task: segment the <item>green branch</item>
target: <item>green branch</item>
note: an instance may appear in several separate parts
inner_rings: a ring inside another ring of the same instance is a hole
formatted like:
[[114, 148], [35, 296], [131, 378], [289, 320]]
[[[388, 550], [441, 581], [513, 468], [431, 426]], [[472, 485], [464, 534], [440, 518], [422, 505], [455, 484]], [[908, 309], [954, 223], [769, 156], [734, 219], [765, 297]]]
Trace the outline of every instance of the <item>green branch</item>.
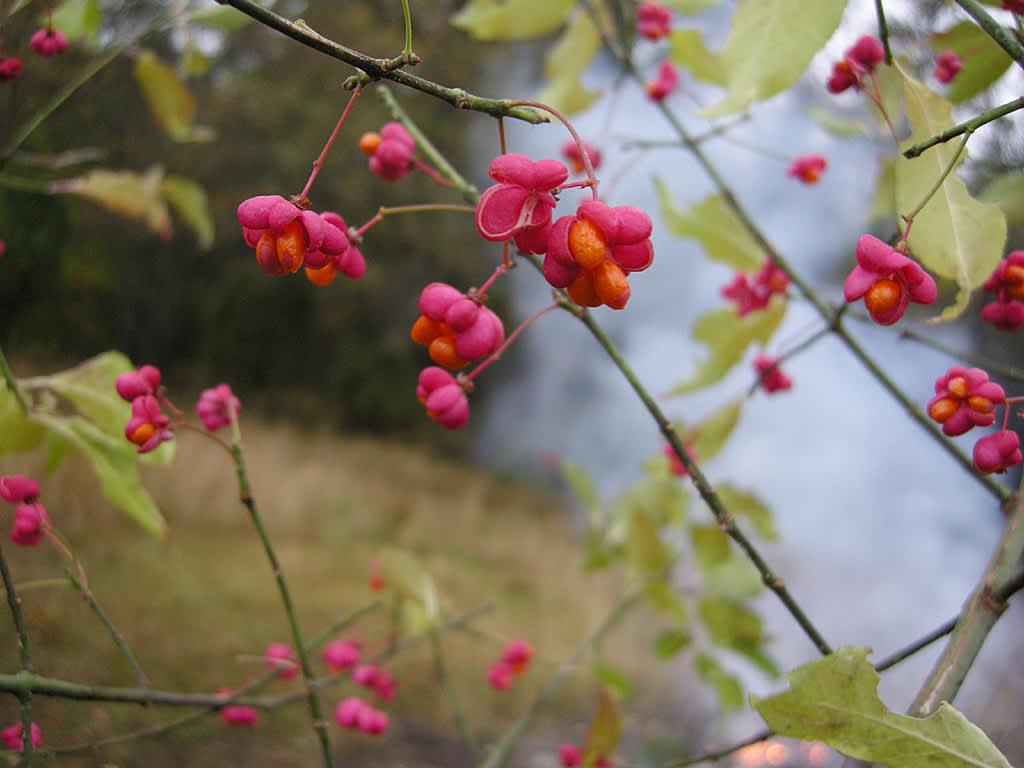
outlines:
[[982, 28], [1019, 66], [1024, 67], [1024, 49], [1014, 36], [988, 14], [982, 5], [976, 0], [954, 0], [957, 4], [967, 12]]
[[1009, 114], [1024, 107], [1024, 96], [989, 110], [973, 118], [948, 129], [931, 138], [910, 147], [903, 152], [903, 156], [909, 159], [914, 159], [930, 148], [938, 144], [946, 142], [962, 134], [969, 133], [986, 124]]
[[408, 63], [403, 56], [392, 59], [373, 58], [339, 44], [321, 35], [303, 23], [292, 22], [250, 0], [217, 0], [223, 4], [229, 5], [264, 25], [310, 48], [318, 51], [360, 70], [357, 79], [365, 83], [376, 80], [387, 80], [424, 93], [446, 102], [457, 108], [484, 113], [496, 117], [509, 117], [536, 124], [548, 121], [545, 116], [533, 109], [509, 106], [505, 100], [490, 99], [473, 95], [460, 88], [449, 88], [411, 74], [402, 68]]

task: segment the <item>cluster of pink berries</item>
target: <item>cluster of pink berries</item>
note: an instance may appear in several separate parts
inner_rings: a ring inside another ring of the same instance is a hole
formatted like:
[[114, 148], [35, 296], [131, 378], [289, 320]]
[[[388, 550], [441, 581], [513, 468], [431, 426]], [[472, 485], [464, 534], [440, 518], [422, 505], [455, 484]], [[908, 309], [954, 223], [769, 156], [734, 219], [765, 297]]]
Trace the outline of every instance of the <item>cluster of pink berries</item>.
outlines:
[[778, 358], [757, 353], [754, 360], [754, 366], [758, 376], [759, 385], [765, 392], [770, 394], [781, 391], [786, 391], [792, 388], [793, 382], [791, 378], [780, 369]]
[[163, 442], [173, 439], [173, 431], [170, 425], [170, 418], [163, 413], [161, 406], [162, 394], [160, 388], [161, 375], [158, 369], [150, 365], [143, 365], [139, 369], [122, 374], [116, 379], [115, 386], [118, 395], [131, 404], [131, 416], [125, 427], [125, 436], [129, 441], [138, 446], [138, 453], [146, 453], [155, 449]]
[[444, 283], [431, 283], [422, 290], [419, 301], [420, 316], [413, 326], [410, 334], [413, 341], [427, 348], [431, 359], [440, 366], [450, 370], [462, 369], [471, 362], [496, 352], [505, 340], [503, 323], [494, 312], [482, 305], [483, 297], [467, 295]]
[[854, 45], [845, 52], [843, 59], [833, 65], [833, 69], [826, 86], [830, 93], [840, 93], [852, 87], [858, 90], [865, 88], [865, 78], [872, 76], [876, 67], [885, 58], [885, 51], [881, 43], [871, 35], [864, 35]]
[[[559, 746], [558, 749], [560, 765], [564, 768], [576, 768], [582, 764], [583, 758], [583, 750], [579, 747], [575, 745], [566, 743]], [[596, 757], [593, 763], [594, 768], [612, 768], [612, 761], [606, 756], [602, 755]]]
[[[639, 36], [651, 41], [657, 42], [667, 37], [671, 33], [672, 14], [671, 10], [655, 2], [643, 2], [638, 5], [636, 15], [636, 29]], [[677, 86], [679, 78], [678, 70], [667, 60], [662, 60], [659, 64], [656, 76], [645, 84], [645, 91], [651, 100], [660, 102], [667, 98]]]
[[984, 290], [995, 294], [995, 300], [984, 307], [981, 313], [983, 319], [1003, 331], [1014, 332], [1024, 326], [1024, 271], [1024, 251], [1012, 251], [1001, 261], [992, 275], [983, 285]]
[[45, 508], [38, 500], [40, 491], [38, 482], [22, 475], [0, 476], [0, 496], [6, 503], [15, 504], [14, 519], [10, 535], [11, 540], [18, 546], [31, 547], [38, 544], [51, 524]]
[[593, 147], [586, 141], [582, 141], [582, 148], [576, 141], [569, 139], [564, 142], [561, 148], [561, 152], [568, 162], [571, 173], [576, 176], [585, 173], [584, 153], [590, 161], [592, 169], [596, 170], [602, 163], [601, 151]]
[[415, 153], [415, 140], [400, 123], [391, 122], [384, 125], [379, 132], [366, 133], [360, 138], [358, 146], [363, 153], [369, 156], [369, 170], [384, 180], [395, 181], [402, 178], [414, 169]]
[[[5, 747], [12, 752], [20, 752], [24, 751], [23, 725], [19, 722], [0, 730], [0, 738], [3, 742]], [[41, 731], [38, 725], [33, 722], [30, 725], [30, 736], [32, 747], [36, 750], [42, 746], [42, 740]]]
[[[381, 666], [370, 664], [360, 664], [360, 653], [358, 641], [347, 638], [332, 641], [326, 644], [321, 652], [321, 658], [331, 671], [336, 674], [348, 669], [352, 670], [352, 680], [357, 684], [370, 689], [383, 701], [389, 701], [394, 698], [397, 684], [394, 678]], [[334, 714], [336, 722], [343, 728], [353, 728], [369, 735], [377, 735], [387, 730], [389, 723], [388, 715], [357, 697], [352, 696], [344, 699], [336, 706]]]
[[952, 51], [946, 50], [938, 53], [936, 57], [933, 75], [938, 81], [944, 84], [948, 84], [952, 82], [963, 68], [963, 62], [957, 54]]
[[1002, 473], [1023, 461], [1018, 434], [1006, 428], [1008, 406], [1020, 398], [1006, 398], [1003, 388], [990, 380], [986, 372], [979, 368], [967, 368], [958, 365], [952, 367], [935, 381], [935, 394], [927, 404], [927, 412], [932, 419], [941, 424], [943, 433], [948, 436], [959, 436], [974, 428], [991, 426], [994, 422], [996, 406], [1003, 405], [1005, 410], [1002, 429], [979, 439], [973, 448], [973, 465], [981, 474]]
[[[30, 38], [29, 45], [34, 52], [40, 55], [50, 57], [58, 55], [66, 50], [69, 44], [66, 36], [61, 32], [54, 29], [49, 25], [36, 31]], [[20, 58], [13, 56], [4, 56], [0, 48], [0, 82], [10, 82], [19, 77], [23, 70], [23, 64]]]
[[827, 167], [827, 160], [823, 156], [816, 154], [805, 154], [797, 157], [787, 170], [787, 176], [798, 180], [805, 184], [816, 184]]
[[862, 235], [856, 245], [857, 265], [844, 282], [844, 295], [847, 302], [853, 302], [863, 298], [865, 305], [873, 320], [883, 326], [891, 325], [900, 320], [910, 302], [927, 305], [932, 303], [938, 298], [935, 280], [903, 252], [870, 235]]
[[720, 293], [722, 297], [735, 302], [737, 315], [742, 317], [752, 312], [766, 308], [774, 295], [785, 296], [789, 285], [788, 274], [767, 258], [758, 271], [750, 274], [739, 271], [735, 273], [732, 281], [721, 288]]
[[525, 673], [533, 656], [534, 650], [530, 644], [522, 640], [517, 640], [507, 644], [498, 660], [492, 665], [487, 674], [487, 680], [490, 685], [497, 690], [502, 691], [507, 689], [515, 679]]
[[333, 212], [316, 213], [294, 201], [275, 195], [262, 195], [247, 199], [238, 206], [237, 214], [245, 242], [255, 250], [257, 261], [264, 272], [274, 276], [294, 273], [304, 267], [307, 279], [317, 285], [328, 285], [339, 272], [354, 280], [364, 274], [366, 266], [362, 252], [350, 241], [350, 232], [341, 216]]

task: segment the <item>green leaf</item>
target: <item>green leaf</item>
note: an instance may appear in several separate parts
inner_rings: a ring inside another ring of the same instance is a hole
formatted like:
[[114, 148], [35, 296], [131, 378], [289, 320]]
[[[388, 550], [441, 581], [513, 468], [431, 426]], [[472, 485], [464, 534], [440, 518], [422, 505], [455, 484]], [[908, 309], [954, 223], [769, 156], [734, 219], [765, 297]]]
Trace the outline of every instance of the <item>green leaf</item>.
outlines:
[[759, 268], [764, 260], [764, 253], [722, 198], [716, 194], [683, 210], [676, 208], [669, 189], [659, 178], [654, 179], [662, 216], [670, 232], [677, 237], [687, 237], [697, 239], [705, 248], [708, 258], [725, 263], [741, 271], [753, 271]]
[[117, 394], [115, 383], [118, 376], [135, 368], [127, 357], [120, 352], [108, 351], [67, 370], [48, 377], [47, 382], [52, 390], [73, 403], [78, 412], [102, 431], [113, 437], [123, 437], [124, 427], [130, 416], [131, 406]]
[[675, 628], [671, 628], [660, 631], [656, 637], [655, 642], [655, 653], [658, 658], [664, 660], [674, 657], [688, 646], [692, 640], [688, 632], [683, 629]]
[[598, 699], [596, 712], [591, 722], [585, 739], [581, 764], [582, 768], [594, 768], [596, 762], [599, 758], [609, 756], [613, 753], [621, 737], [623, 718], [618, 706], [606, 687], [601, 687], [598, 691]]
[[159, 59], [152, 51], [144, 49], [136, 55], [134, 73], [154, 118], [172, 140], [179, 142], [208, 141], [214, 137], [211, 130], [194, 124], [196, 109], [194, 98], [185, 83], [172, 68]]
[[589, 475], [583, 467], [569, 460], [563, 458], [559, 464], [559, 468], [565, 480], [573, 492], [588, 511], [592, 525], [596, 526], [602, 523], [601, 516], [601, 505], [595, 488]]
[[762, 631], [762, 621], [753, 611], [738, 602], [712, 596], [701, 598], [699, 605], [700, 616], [714, 644], [722, 648], [737, 652], [752, 661], [760, 670], [769, 675], [776, 676], [778, 672], [776, 664], [760, 649], [766, 639]]
[[670, 42], [670, 58], [673, 63], [688, 70], [694, 77], [700, 80], [722, 86], [726, 86], [726, 78], [717, 56], [705, 47], [701, 31], [697, 29], [686, 28], [672, 31], [669, 38]]
[[142, 485], [138, 474], [136, 449], [122, 437], [118, 439], [102, 431], [93, 424], [78, 416], [62, 417], [42, 413], [38, 419], [61, 441], [69, 443], [90, 462], [100, 482], [103, 493], [106, 498], [150, 533], [162, 537], [166, 532], [166, 524], [154, 501]]
[[985, 203], [995, 204], [1004, 212], [1008, 226], [1018, 226], [1024, 223], [1024, 174], [1008, 173], [994, 178], [987, 184], [978, 196], [978, 200]]
[[798, 79], [813, 57], [825, 44], [836, 30], [846, 5], [846, 0], [817, 0], [811, 4], [804, 0], [742, 0], [734, 14], [730, 33], [719, 55], [727, 82], [727, 94], [720, 102], [696, 113], [703, 118], [718, 117], [744, 109], [754, 101], [766, 99], [786, 89]]
[[605, 537], [603, 531], [590, 528], [586, 533], [583, 548], [583, 559], [582, 566], [584, 570], [591, 571], [604, 569], [610, 565], [614, 554]]
[[430, 625], [435, 625], [440, 617], [440, 607], [437, 592], [432, 578], [417, 559], [409, 552], [394, 548], [386, 548], [378, 554], [380, 573], [386, 587], [391, 590], [398, 596], [420, 607], [425, 618]]
[[945, 92], [947, 100], [955, 104], [970, 98], [987, 89], [1006, 72], [1012, 62], [1011, 58], [979, 25], [965, 20], [947, 31], [932, 36], [930, 43], [936, 51], [948, 50], [958, 55], [963, 63], [963, 68]]
[[[885, 116], [893, 123], [897, 122], [904, 111], [903, 105], [904, 99], [904, 87], [903, 70], [897, 66], [890, 66], [883, 63], [875, 69], [874, 78], [878, 85], [880, 99], [886, 115], [881, 113], [874, 101], [870, 99], [871, 107], [871, 113], [882, 131], [890, 133]], [[904, 67], [909, 66], [908, 62], [902, 61], [901, 63]]]
[[718, 697], [720, 706], [723, 712], [737, 711], [744, 707], [743, 689], [739, 681], [733, 676], [727, 673], [713, 658], [706, 654], [698, 654], [695, 660], [696, 670], [700, 678], [714, 688]]
[[644, 586], [644, 592], [652, 608], [660, 614], [671, 618], [681, 627], [685, 627], [689, 620], [685, 606], [670, 583], [664, 580], [655, 580], [651, 579]]
[[22, 411], [14, 395], [6, 386], [6, 382], [0, 379], [0, 434], [2, 438], [0, 442], [0, 457], [27, 452], [33, 450], [41, 444], [46, 434], [46, 430], [26, 416]]
[[590, 106], [601, 93], [584, 89], [581, 78], [583, 73], [588, 67], [601, 45], [600, 35], [589, 14], [579, 12], [570, 22], [557, 43], [552, 47], [545, 61], [545, 74], [549, 83], [535, 100], [553, 107], [565, 114], [574, 114]]
[[775, 528], [771, 511], [757, 496], [750, 492], [741, 490], [731, 485], [724, 483], [716, 486], [716, 492], [724, 506], [733, 516], [749, 520], [758, 534], [765, 540], [777, 540], [777, 532]]
[[896, 199], [896, 169], [898, 161], [896, 158], [884, 158], [881, 162], [880, 170], [877, 176], [871, 202], [871, 209], [868, 216], [868, 221], [873, 223], [895, 215], [897, 210]]
[[806, 115], [820, 127], [834, 136], [844, 139], [862, 135], [865, 131], [864, 126], [857, 122], [842, 119], [831, 112], [817, 105], [808, 105], [804, 111]]
[[608, 688], [612, 691], [621, 699], [625, 699], [629, 697], [632, 691], [632, 686], [626, 674], [616, 667], [606, 663], [595, 663], [592, 668], [595, 677], [603, 683]]
[[199, 10], [191, 14], [190, 19], [193, 23], [206, 27], [227, 31], [233, 31], [239, 29], [248, 24], [252, 20], [249, 16], [229, 6], [219, 5]]
[[[1000, 208], [972, 199], [962, 181], [950, 174], [940, 188], [915, 218], [909, 238], [912, 255], [935, 275], [955, 280], [960, 289], [955, 303], [943, 311], [941, 320], [951, 320], [966, 308], [972, 291], [986, 281], [1002, 257], [1006, 234], [1006, 221]], [[938, 145], [913, 160], [899, 157], [896, 169], [896, 192], [898, 211], [907, 215], [917, 206], [951, 163], [955, 154], [956, 141]], [[915, 131], [902, 148], [922, 141], [954, 125], [951, 104], [911, 77], [905, 76], [906, 109]]]
[[731, 553], [729, 558], [708, 568], [703, 575], [704, 585], [708, 594], [730, 601], [738, 602], [748, 600], [760, 594], [763, 588], [763, 581], [757, 569], [744, 557]]
[[730, 555], [729, 539], [727, 535], [719, 529], [718, 525], [691, 525], [689, 529], [690, 539], [699, 568], [704, 572], [728, 559]]
[[112, 211], [129, 218], [144, 220], [151, 230], [168, 239], [172, 233], [171, 219], [161, 189], [163, 170], [159, 167], [154, 167], [142, 175], [129, 171], [116, 172], [103, 169], [95, 169], [83, 176], [51, 183], [50, 188], [51, 192], [74, 194], [93, 201]]
[[[695, 374], [670, 390], [670, 394], [679, 395], [709, 386], [721, 380], [742, 358], [747, 348], [754, 343], [765, 345], [783, 319], [786, 307], [786, 301], [774, 299], [766, 309], [753, 312], [740, 318], [732, 307], [708, 311], [696, 321], [692, 333], [694, 340], [710, 347], [710, 355], [699, 365]], [[697, 455], [703, 461], [703, 456]]]
[[564, 23], [566, 16], [577, 0], [471, 0], [450, 19], [452, 24], [480, 40], [507, 40], [533, 38], [553, 32]]
[[626, 557], [633, 568], [641, 573], [653, 576], [660, 575], [672, 562], [672, 553], [660, 539], [657, 529], [649, 516], [641, 510], [636, 510], [631, 518], [626, 543]]
[[687, 15], [695, 14], [720, 4], [722, 0], [662, 0], [661, 4], [680, 13]]
[[68, 0], [54, 9], [51, 16], [53, 27], [67, 36], [70, 41], [76, 41], [85, 42], [91, 46], [95, 44], [97, 35], [102, 19], [102, 12], [100, 7], [99, 0]]
[[214, 242], [214, 223], [208, 199], [203, 187], [193, 180], [174, 175], [168, 175], [162, 179], [161, 189], [166, 199], [181, 218], [196, 234], [200, 249], [208, 250]]
[[1010, 764], [983, 732], [950, 705], [943, 703], [933, 715], [922, 719], [896, 714], [887, 709], [877, 694], [879, 677], [866, 657], [868, 649], [844, 647], [832, 654], [798, 669], [788, 675], [789, 691], [763, 699], [752, 698], [752, 704], [772, 730], [780, 735], [822, 742], [850, 758], [897, 768], [1010, 768]]
[[692, 443], [694, 453], [701, 462], [711, 461], [720, 451], [738, 423], [742, 408], [742, 401], [737, 400], [726, 404], [718, 409], [692, 429], [693, 438]]

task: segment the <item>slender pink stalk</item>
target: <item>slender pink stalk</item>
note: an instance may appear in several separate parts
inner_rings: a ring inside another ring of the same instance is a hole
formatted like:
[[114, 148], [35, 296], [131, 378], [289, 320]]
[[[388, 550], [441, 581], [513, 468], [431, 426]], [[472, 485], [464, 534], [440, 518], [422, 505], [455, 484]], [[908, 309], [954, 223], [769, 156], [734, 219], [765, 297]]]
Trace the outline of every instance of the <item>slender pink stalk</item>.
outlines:
[[[584, 142], [569, 120], [557, 110], [540, 102], [529, 100], [518, 100], [508, 102], [509, 106], [528, 106], [543, 110], [549, 113], [565, 125], [580, 150], [581, 156], [587, 176], [586, 181], [575, 184], [579, 186], [590, 186], [594, 200], [598, 199], [597, 187], [599, 183]], [[504, 152], [504, 145], [501, 150]]]
[[361, 92], [362, 88], [362, 84], [358, 84], [355, 88], [338, 121], [319, 156], [315, 161], [310, 175], [304, 187], [298, 196], [300, 201], [306, 201], [310, 188], [325, 160], [326, 156], [333, 144], [355, 101]]
[[502, 345], [483, 361], [472, 371], [464, 377], [464, 381], [468, 383], [472, 381], [477, 375], [490, 365], [497, 361], [504, 352], [523, 330], [546, 313], [561, 306], [557, 302], [540, 310], [535, 313], [528, 318], [508, 336]]

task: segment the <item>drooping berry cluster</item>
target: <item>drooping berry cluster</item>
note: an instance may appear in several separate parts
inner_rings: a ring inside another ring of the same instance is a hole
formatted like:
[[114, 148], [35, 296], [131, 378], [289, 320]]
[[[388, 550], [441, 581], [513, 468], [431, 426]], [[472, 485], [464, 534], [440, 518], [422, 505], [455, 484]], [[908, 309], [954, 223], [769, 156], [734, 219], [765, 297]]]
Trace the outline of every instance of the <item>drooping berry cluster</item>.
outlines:
[[885, 57], [885, 50], [881, 43], [871, 35], [864, 35], [856, 43], [845, 52], [844, 57], [833, 65], [832, 73], [827, 83], [827, 89], [832, 93], [840, 93], [850, 88], [860, 90], [865, 87], [865, 79], [871, 76], [878, 64], [882, 62]]
[[786, 273], [769, 259], [766, 259], [759, 270], [753, 273], [736, 272], [731, 282], [721, 288], [720, 293], [723, 298], [735, 302], [737, 315], [742, 317], [752, 312], [764, 309], [768, 306], [773, 296], [778, 295], [784, 297], [788, 289], [789, 279]]
[[120, 397], [131, 404], [131, 416], [125, 427], [125, 437], [138, 447], [138, 453], [146, 453], [154, 450], [163, 442], [173, 439], [173, 430], [170, 424], [170, 418], [163, 413], [161, 406], [162, 395], [160, 391], [160, 371], [152, 365], [145, 365], [134, 371], [129, 371], [117, 377], [115, 384], [116, 390]]
[[880, 325], [892, 325], [902, 317], [909, 303], [930, 304], [937, 299], [937, 289], [934, 279], [904, 253], [871, 235], [863, 235], [858, 241], [856, 247], [857, 265], [844, 282], [844, 295], [847, 302], [853, 302], [863, 298], [865, 305], [873, 320]]
[[30, 547], [37, 545], [45, 534], [51, 523], [45, 508], [38, 500], [40, 491], [38, 482], [22, 475], [0, 476], [0, 499], [15, 506], [14, 517], [10, 537], [17, 546]]
[[524, 640], [516, 640], [507, 644], [498, 660], [489, 670], [487, 674], [488, 683], [497, 690], [506, 690], [516, 678], [525, 673], [533, 656], [533, 647]]
[[995, 295], [995, 300], [984, 307], [981, 313], [983, 319], [1003, 331], [1014, 332], [1024, 326], [1024, 251], [1013, 251], [1000, 261], [995, 271], [983, 285], [983, 289]]

